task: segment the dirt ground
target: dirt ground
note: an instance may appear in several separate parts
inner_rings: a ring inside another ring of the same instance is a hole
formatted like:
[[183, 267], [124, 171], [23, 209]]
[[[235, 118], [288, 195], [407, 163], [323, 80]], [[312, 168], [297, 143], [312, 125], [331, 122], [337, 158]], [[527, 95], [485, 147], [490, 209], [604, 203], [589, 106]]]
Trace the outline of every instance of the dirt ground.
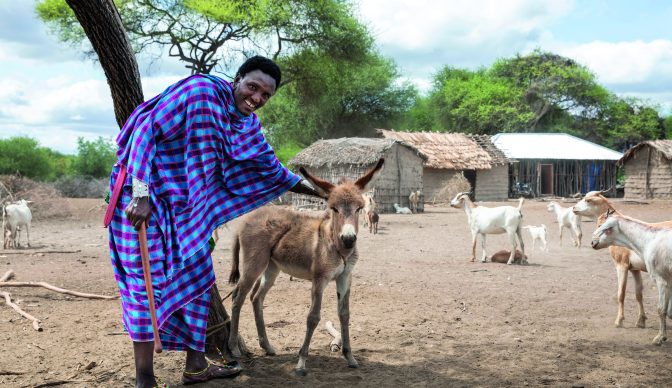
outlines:
[[[625, 328], [615, 328], [616, 304], [616, 276], [608, 250], [594, 251], [588, 246], [594, 222], [583, 222], [584, 243], [581, 249], [571, 247], [568, 238], [560, 248], [556, 223], [543, 202], [527, 201], [523, 208], [524, 224], [548, 225], [550, 252], [532, 251], [529, 235], [525, 235], [531, 264], [524, 266], [469, 262], [470, 237], [463, 211], [446, 207], [428, 207], [426, 213], [414, 215], [382, 215], [378, 236], [360, 229], [360, 260], [355, 270], [351, 301], [351, 326], [353, 353], [360, 363], [360, 369], [349, 369], [340, 354], [328, 351], [331, 338], [322, 325], [328, 320], [337, 322], [334, 284], [325, 293], [321, 323], [314, 337], [305, 377], [294, 377], [293, 370], [305, 330], [310, 284], [281, 275], [266, 299], [265, 315], [270, 339], [280, 354], [272, 357], [264, 356], [257, 344], [251, 304], [244, 306], [240, 329], [254, 355], [238, 378], [204, 384], [209, 387], [258, 385], [263, 386], [456, 386], [672, 386], [672, 342], [659, 347], [650, 344], [658, 329], [655, 286], [645, 274], [644, 303], [649, 320], [645, 329], [635, 328], [636, 308], [631, 277], [626, 302]], [[6, 288], [21, 307], [42, 320], [43, 332], [39, 332], [4, 303], [0, 303], [0, 339], [4, 344], [0, 357], [0, 387], [29, 387], [70, 379], [69, 386], [132, 387], [134, 373], [131, 343], [123, 331], [119, 301], [88, 300], [56, 293], [40, 288]], [[118, 293], [109, 261], [106, 230], [99, 226], [104, 209], [95, 207], [99, 200], [67, 200], [75, 215], [70, 219], [33, 222], [31, 249], [0, 251], [0, 275], [12, 268], [18, 281], [43, 281], [72, 290], [111, 295]], [[646, 204], [618, 203], [618, 208], [628, 215], [650, 221], [672, 219], [672, 202], [653, 202]], [[172, 386], [180, 386], [184, 355], [175, 351], [156, 356], [156, 374]], [[225, 231], [213, 257], [221, 293], [231, 290], [225, 282], [230, 267], [229, 232]], [[490, 253], [507, 247], [505, 236], [490, 236], [487, 245]], [[72, 253], [38, 253], [47, 251], [77, 251]]]

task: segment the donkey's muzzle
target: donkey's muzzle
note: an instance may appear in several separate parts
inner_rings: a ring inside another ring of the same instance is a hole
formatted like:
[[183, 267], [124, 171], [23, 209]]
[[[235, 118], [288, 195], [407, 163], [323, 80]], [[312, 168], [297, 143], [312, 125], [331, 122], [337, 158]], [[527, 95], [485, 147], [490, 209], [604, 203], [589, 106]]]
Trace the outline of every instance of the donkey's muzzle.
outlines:
[[357, 237], [356, 235], [343, 235], [345, 236], [341, 236], [341, 239], [345, 247], [345, 248], [349, 249], [354, 247]]

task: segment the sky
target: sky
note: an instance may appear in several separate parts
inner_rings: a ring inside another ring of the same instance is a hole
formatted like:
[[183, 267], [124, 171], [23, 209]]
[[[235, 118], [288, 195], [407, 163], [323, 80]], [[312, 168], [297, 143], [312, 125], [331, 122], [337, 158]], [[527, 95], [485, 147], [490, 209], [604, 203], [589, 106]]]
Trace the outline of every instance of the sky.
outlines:
[[[672, 113], [672, 2], [664, 0], [581, 0], [499, 0], [443, 1], [361, 0], [356, 3], [356, 16], [370, 28], [380, 53], [395, 60], [403, 77], [425, 92], [430, 87], [433, 74], [445, 66], [473, 69], [490, 66], [495, 60], [528, 53], [537, 48], [572, 58], [596, 74], [598, 82], [617, 95], [641, 98], [656, 106], [664, 116]], [[33, 0], [0, 0], [0, 139], [19, 135], [34, 137], [44, 146], [66, 153], [75, 153], [78, 136], [91, 140], [101, 136], [112, 139], [118, 131], [109, 90], [100, 65], [83, 57], [82, 53], [58, 41], [35, 15]], [[138, 57], [145, 98], [149, 98], [189, 73], [176, 60], [167, 58], [154, 62]]]

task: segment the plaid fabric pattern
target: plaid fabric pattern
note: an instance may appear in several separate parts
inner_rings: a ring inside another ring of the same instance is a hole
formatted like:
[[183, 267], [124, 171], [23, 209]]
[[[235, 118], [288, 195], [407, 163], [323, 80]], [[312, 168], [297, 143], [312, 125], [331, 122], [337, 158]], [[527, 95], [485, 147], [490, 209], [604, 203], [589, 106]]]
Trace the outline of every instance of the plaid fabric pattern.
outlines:
[[[215, 281], [207, 241], [217, 226], [263, 205], [293, 187], [301, 179], [281, 165], [263, 136], [257, 115], [243, 116], [235, 107], [231, 84], [217, 77], [208, 75], [195, 75], [182, 80], [137, 108], [122, 129], [117, 139], [118, 146], [117, 163], [113, 169], [110, 186], [114, 186], [121, 164], [127, 165], [128, 175], [110, 226], [110, 248], [113, 265], [121, 293], [125, 324], [133, 340], [152, 340], [151, 327], [147, 304], [136, 233], [122, 212], [131, 199], [131, 176], [148, 184], [153, 213], [147, 230], [157, 311], [162, 339], [165, 332], [167, 344], [176, 348], [185, 344], [184, 333], [198, 337], [199, 319], [205, 325], [209, 303], [207, 291]], [[180, 314], [182, 323], [175, 323], [169, 317], [183, 308], [188, 309]], [[200, 343], [198, 339], [190, 339], [194, 343]]]

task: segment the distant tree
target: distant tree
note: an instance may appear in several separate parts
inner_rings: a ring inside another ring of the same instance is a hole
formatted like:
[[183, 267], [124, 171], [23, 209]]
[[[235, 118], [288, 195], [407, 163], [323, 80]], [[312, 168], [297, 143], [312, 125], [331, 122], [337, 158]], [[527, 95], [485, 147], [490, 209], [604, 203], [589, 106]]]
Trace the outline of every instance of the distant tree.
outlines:
[[394, 63], [371, 50], [367, 55], [356, 62], [337, 59], [321, 51], [303, 51], [280, 62], [284, 68], [300, 69], [303, 76], [281, 88], [273, 99], [259, 113], [268, 132], [269, 141], [276, 147], [287, 142], [305, 146], [320, 138], [333, 138], [347, 136], [373, 136], [375, 127], [387, 127], [397, 120], [411, 106], [416, 93], [414, 88], [408, 84], [397, 84], [398, 73]]
[[559, 116], [567, 114], [584, 118], [596, 117], [603, 105], [609, 99], [609, 92], [597, 83], [595, 75], [586, 68], [573, 60], [556, 54], [536, 50], [530, 54], [523, 56], [518, 55], [513, 58], [499, 60], [492, 66], [491, 71], [492, 76], [505, 79], [512, 83], [523, 91], [525, 101], [534, 115], [527, 126], [531, 131], [547, 125]]
[[657, 139], [665, 136], [665, 123], [654, 107], [634, 98], [620, 98], [597, 83], [594, 74], [571, 59], [538, 50], [527, 55], [497, 60], [490, 68], [472, 71], [447, 67], [436, 74], [433, 88], [428, 97], [418, 99], [405, 118], [412, 128], [420, 126], [433, 130], [491, 134], [502, 132], [561, 132], [570, 133], [609, 146], [620, 148], [645, 139]]
[[672, 115], [667, 115], [663, 120], [663, 125], [665, 129], [666, 137], [668, 139], [672, 139]]
[[47, 180], [52, 174], [52, 166], [49, 159], [50, 150], [40, 146], [36, 140], [28, 137], [12, 137], [12, 138], [0, 140], [0, 174], [6, 175], [17, 174], [27, 177], [40, 180]]
[[113, 165], [116, 161], [116, 153], [117, 147], [113, 142], [100, 137], [93, 141], [88, 141], [80, 137], [77, 142], [77, 147], [78, 151], [74, 165], [75, 174], [97, 178], [101, 178], [109, 176]]
[[435, 87], [430, 96], [429, 102], [434, 112], [436, 122], [439, 128], [445, 128], [451, 131], [484, 134], [518, 131], [522, 128], [526, 128], [528, 122], [532, 119], [532, 114], [524, 102], [522, 89], [517, 87], [507, 79], [492, 76], [484, 69], [473, 71], [457, 69], [446, 67], [435, 76]]

